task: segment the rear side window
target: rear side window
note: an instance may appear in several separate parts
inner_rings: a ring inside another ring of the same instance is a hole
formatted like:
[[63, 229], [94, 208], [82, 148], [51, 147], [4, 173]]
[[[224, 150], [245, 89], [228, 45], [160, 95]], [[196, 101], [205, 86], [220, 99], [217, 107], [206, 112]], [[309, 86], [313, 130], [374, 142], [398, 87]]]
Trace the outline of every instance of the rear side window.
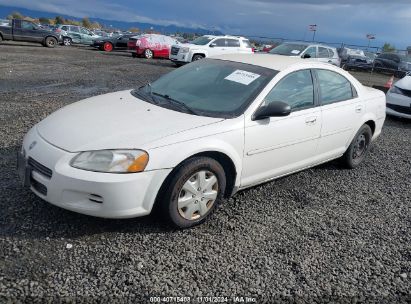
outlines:
[[323, 47], [319, 47], [318, 57], [321, 58], [328, 58], [329, 56], [328, 49]]
[[291, 73], [280, 80], [266, 97], [264, 102], [267, 104], [272, 102], [281, 101], [289, 104], [293, 111], [298, 110], [309, 108], [314, 106], [314, 93], [312, 77], [310, 70], [302, 70]]
[[242, 41], [246, 48], [252, 48], [252, 46], [249, 40], [242, 40]]
[[233, 39], [226, 39], [227, 45], [227, 47], [240, 47], [240, 43], [239, 40]]
[[304, 55], [306, 54], [310, 55], [310, 58], [317, 58], [316, 49], [316, 47], [310, 47], [305, 51]]
[[214, 44], [219, 47], [225, 47], [226, 45], [226, 40], [224, 39], [218, 39], [214, 41]]
[[317, 69], [316, 71], [318, 78], [320, 90], [321, 101], [322, 105], [330, 104], [341, 101], [348, 100], [353, 98], [353, 88], [351, 82], [349, 81], [343, 76], [333, 71]]

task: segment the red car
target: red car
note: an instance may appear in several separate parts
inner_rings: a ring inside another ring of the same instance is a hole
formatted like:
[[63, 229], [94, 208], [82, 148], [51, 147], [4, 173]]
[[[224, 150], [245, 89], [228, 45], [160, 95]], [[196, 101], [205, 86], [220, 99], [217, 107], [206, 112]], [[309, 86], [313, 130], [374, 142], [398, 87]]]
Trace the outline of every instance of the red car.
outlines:
[[172, 45], [179, 43], [174, 39], [168, 36], [156, 34], [143, 34], [135, 37], [131, 37], [128, 42], [128, 50], [132, 55], [134, 57], [144, 56], [145, 58], [150, 59], [154, 57], [161, 58], [169, 58], [170, 50]]

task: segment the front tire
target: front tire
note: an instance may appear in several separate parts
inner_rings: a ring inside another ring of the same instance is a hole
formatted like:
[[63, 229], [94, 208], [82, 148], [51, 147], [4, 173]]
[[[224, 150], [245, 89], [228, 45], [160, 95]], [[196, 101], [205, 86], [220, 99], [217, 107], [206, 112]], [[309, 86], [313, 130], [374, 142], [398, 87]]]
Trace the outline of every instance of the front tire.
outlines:
[[370, 127], [365, 124], [359, 129], [347, 150], [341, 159], [344, 165], [349, 168], [353, 169], [357, 167], [364, 161], [370, 145], [372, 137], [372, 131]]
[[45, 41], [45, 46], [50, 48], [54, 48], [57, 44], [57, 40], [53, 37], [47, 37]]
[[147, 49], [144, 51], [144, 57], [147, 59], [152, 59], [154, 55], [152, 51], [153, 50]]
[[214, 211], [223, 198], [226, 186], [226, 176], [223, 168], [220, 163], [211, 158], [205, 157], [195, 157], [188, 160], [179, 167], [173, 174], [169, 182], [166, 186], [165, 192], [161, 200], [159, 201], [161, 213], [166, 220], [174, 226], [180, 228], [188, 228], [203, 223]]
[[195, 61], [200, 60], [204, 58], [204, 55], [198, 54], [197, 54], [192, 57], [192, 61]]

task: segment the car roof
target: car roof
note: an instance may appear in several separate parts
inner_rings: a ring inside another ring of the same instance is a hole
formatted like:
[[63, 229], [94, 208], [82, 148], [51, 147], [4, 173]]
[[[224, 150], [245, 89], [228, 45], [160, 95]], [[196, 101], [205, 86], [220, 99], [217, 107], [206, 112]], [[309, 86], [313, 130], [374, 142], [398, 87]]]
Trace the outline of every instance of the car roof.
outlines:
[[[214, 56], [211, 58], [217, 59], [231, 61], [248, 64], [264, 67], [275, 70], [280, 71], [284, 70], [289, 67], [295, 64], [299, 64], [309, 62], [305, 60], [298, 57], [293, 57], [271, 54], [224, 54], [226, 55]], [[313, 64], [315, 62], [309, 61]]]
[[286, 41], [280, 44], [297, 44], [309, 46], [318, 46], [325, 47], [329, 48], [336, 49], [335, 47], [327, 45], [322, 43], [308, 42], [302, 41], [304, 42], [294, 41]]

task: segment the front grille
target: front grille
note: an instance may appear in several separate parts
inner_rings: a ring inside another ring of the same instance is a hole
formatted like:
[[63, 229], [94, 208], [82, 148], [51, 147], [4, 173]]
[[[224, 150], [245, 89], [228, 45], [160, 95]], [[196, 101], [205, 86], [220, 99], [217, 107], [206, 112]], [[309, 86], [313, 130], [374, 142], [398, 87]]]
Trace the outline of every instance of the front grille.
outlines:
[[411, 97], [411, 90], [402, 89], [398, 87], [394, 87], [401, 92], [404, 96]]
[[37, 172], [46, 177], [50, 179], [52, 176], [52, 170], [41, 164], [32, 158], [30, 156], [28, 160], [28, 164], [31, 168], [32, 166], [33, 171]]
[[177, 47], [172, 47], [171, 50], [171, 55], [177, 55], [179, 51], [179, 48]]
[[32, 178], [31, 177], [30, 183], [31, 185], [36, 191], [45, 196], [47, 196], [47, 187], [41, 183]]
[[411, 115], [411, 106], [405, 106], [390, 104], [387, 103], [386, 106], [391, 109], [397, 112], [405, 114]]

